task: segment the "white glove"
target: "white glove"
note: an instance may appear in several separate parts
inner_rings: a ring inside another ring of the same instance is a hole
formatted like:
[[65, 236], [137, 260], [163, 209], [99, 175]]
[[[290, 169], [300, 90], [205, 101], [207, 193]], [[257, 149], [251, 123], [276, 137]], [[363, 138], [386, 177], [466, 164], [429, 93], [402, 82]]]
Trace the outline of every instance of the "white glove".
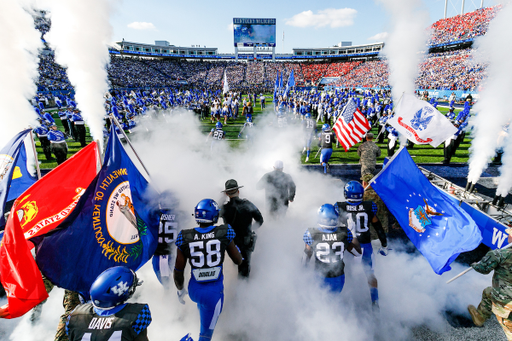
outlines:
[[177, 293], [179, 302], [184, 305], [185, 304], [184, 297], [184, 296], [188, 294], [187, 290], [185, 289], [181, 289], [183, 290], [178, 290]]
[[392, 250], [387, 248], [389, 247], [382, 247], [379, 249], [379, 253], [384, 256], [387, 256], [389, 254], [389, 250]]

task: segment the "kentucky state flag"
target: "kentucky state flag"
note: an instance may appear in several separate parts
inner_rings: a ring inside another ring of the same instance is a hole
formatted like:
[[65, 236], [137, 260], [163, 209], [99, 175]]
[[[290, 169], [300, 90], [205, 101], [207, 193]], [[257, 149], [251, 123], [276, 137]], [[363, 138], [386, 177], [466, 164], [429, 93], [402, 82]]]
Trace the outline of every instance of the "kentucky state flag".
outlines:
[[451, 269], [450, 265], [460, 253], [473, 250], [482, 242], [482, 236], [480, 230], [469, 214], [459, 207], [448, 194], [434, 186], [429, 181], [418, 168], [405, 148], [402, 148], [376, 177], [371, 181], [371, 185], [397, 220], [412, 242], [429, 262], [435, 273], [440, 274]]
[[121, 144], [114, 129], [111, 129], [109, 142], [106, 148], [104, 166], [79, 200], [75, 209], [55, 230], [44, 237], [37, 247], [36, 261], [43, 274], [58, 286], [66, 289], [87, 293], [97, 276], [106, 269], [115, 266], [124, 266], [136, 270], [151, 258], [157, 246], [158, 220], [152, 208], [148, 204], [152, 191], [147, 181], [136, 168]]
[[9, 197], [9, 193], [14, 171], [19, 157], [21, 147], [23, 146], [23, 140], [30, 131], [30, 128], [19, 133], [8, 142], [0, 151], [0, 227], [6, 224], [4, 215], [5, 205]]

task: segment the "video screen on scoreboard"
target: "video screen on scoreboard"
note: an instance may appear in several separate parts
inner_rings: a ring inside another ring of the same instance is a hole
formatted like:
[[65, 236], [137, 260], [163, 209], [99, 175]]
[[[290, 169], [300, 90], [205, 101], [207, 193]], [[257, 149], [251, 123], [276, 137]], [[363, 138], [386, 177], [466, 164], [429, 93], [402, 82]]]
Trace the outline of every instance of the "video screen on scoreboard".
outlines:
[[234, 46], [265, 46], [276, 47], [276, 19], [271, 19], [239, 18], [233, 18], [234, 32]]

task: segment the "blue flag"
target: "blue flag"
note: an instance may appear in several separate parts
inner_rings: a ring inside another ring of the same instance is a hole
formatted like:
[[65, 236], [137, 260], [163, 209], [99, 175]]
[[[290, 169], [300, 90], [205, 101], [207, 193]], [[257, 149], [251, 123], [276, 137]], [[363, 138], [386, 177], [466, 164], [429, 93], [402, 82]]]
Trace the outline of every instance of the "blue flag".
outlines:
[[449, 195], [431, 184], [418, 168], [405, 148], [402, 148], [376, 177], [372, 180], [371, 185], [397, 220], [412, 242], [429, 262], [435, 273], [440, 274], [451, 269], [450, 265], [460, 253], [473, 250], [482, 242], [482, 236], [480, 230], [469, 214], [459, 207]]
[[34, 177], [30, 173], [27, 168], [27, 161], [26, 150], [23, 142], [19, 153], [18, 159], [13, 171], [13, 174], [7, 199], [6, 201], [8, 202], [17, 198], [38, 180]]
[[287, 96], [291, 88], [295, 86], [294, 73], [293, 69], [291, 73], [290, 73], [286, 87], [285, 94], [285, 96]]
[[5, 205], [8, 200], [14, 170], [18, 160], [23, 141], [26, 136], [30, 131], [30, 128], [19, 133], [8, 142], [0, 151], [0, 227], [6, 224], [4, 216]]
[[76, 207], [58, 228], [43, 237], [38, 243], [36, 259], [39, 267], [43, 273], [51, 282], [60, 287], [79, 292], [88, 292], [93, 282], [100, 273], [108, 268], [121, 265], [137, 270], [152, 257], [157, 245], [158, 221], [156, 210], [149, 205], [150, 197], [154, 194], [147, 181], [140, 173], [130, 159], [120, 142], [114, 129], [111, 129], [109, 142], [105, 154], [104, 166], [79, 200]]

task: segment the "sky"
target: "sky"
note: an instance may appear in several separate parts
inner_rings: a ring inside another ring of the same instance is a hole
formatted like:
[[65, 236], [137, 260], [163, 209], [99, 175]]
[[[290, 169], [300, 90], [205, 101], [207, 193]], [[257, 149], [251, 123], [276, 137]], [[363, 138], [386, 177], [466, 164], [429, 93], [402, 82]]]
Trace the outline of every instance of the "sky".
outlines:
[[[382, 4], [371, 0], [361, 0], [357, 1], [337, 0], [308, 1], [300, 0], [291, 1], [261, 0], [252, 2], [227, 0], [217, 2], [206, 0], [187, 1], [167, 0], [126, 0], [115, 2], [114, 11], [110, 18], [113, 29], [112, 41], [117, 42], [122, 40], [153, 44], [155, 40], [166, 40], [172, 45], [188, 47], [196, 45], [218, 48], [219, 53], [234, 53], [234, 47], [232, 27], [233, 18], [276, 18], [276, 53], [291, 53], [293, 48], [321, 48], [333, 46], [342, 41], [350, 41], [355, 45], [384, 41], [390, 25], [389, 16]], [[430, 18], [430, 24], [444, 17], [444, 0], [423, 0], [424, 10], [428, 11]], [[449, 0], [447, 15], [452, 16], [460, 13], [462, 0]], [[480, 8], [481, 0], [465, 0], [465, 13]], [[500, 2], [499, 0], [484, 0], [484, 7], [492, 6]]]

